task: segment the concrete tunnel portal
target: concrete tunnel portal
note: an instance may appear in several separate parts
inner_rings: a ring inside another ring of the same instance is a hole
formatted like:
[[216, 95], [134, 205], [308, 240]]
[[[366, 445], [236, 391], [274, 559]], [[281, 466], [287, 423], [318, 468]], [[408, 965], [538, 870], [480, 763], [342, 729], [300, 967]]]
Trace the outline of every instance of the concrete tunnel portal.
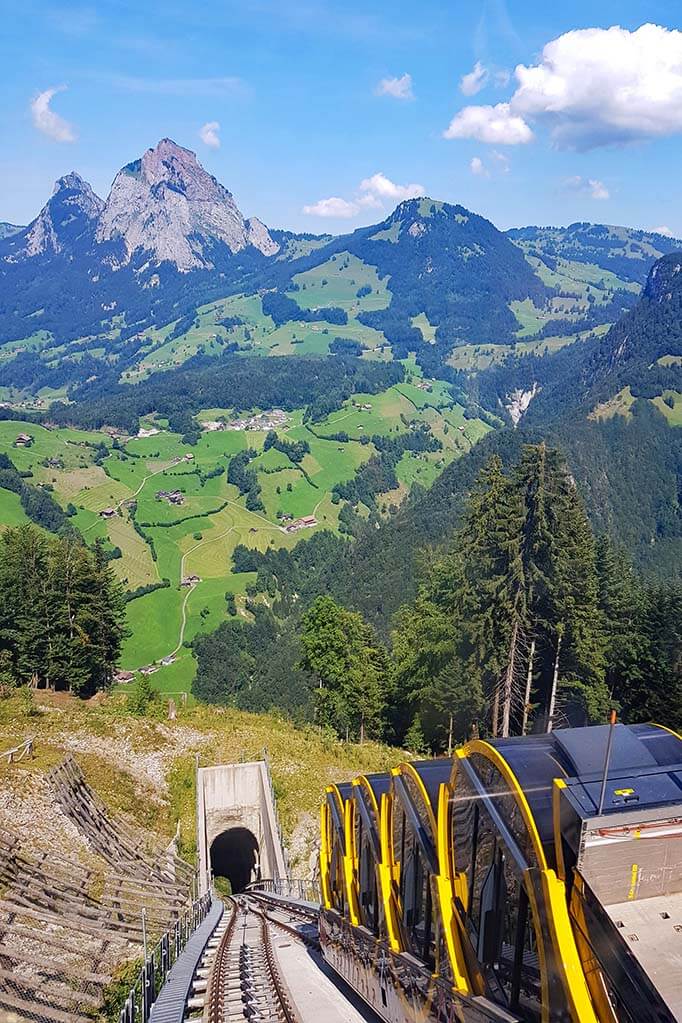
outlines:
[[250, 882], [261, 880], [260, 856], [259, 843], [251, 830], [245, 827], [234, 827], [220, 833], [212, 842], [210, 848], [211, 871], [214, 877], [226, 878], [229, 882], [233, 893], [242, 892]]
[[271, 782], [266, 764], [262, 760], [197, 768], [197, 837], [200, 871], [200, 889], [202, 893], [209, 890], [211, 875], [226, 878], [235, 892], [241, 891], [252, 881], [263, 879], [287, 879], [287, 867], [278, 824]]

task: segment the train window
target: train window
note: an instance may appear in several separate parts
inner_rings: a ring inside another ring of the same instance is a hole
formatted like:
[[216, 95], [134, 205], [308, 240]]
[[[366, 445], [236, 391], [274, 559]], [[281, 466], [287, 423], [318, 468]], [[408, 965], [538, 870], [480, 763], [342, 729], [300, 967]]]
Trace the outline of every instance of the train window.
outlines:
[[363, 924], [377, 934], [379, 929], [379, 910], [375, 854], [368, 834], [360, 821], [360, 825], [356, 832], [356, 836], [359, 865], [358, 877]]
[[470, 843], [471, 859], [469, 866], [469, 902], [466, 920], [472, 946], [487, 978], [491, 996], [500, 1003], [514, 1010], [523, 1009], [530, 1019], [540, 1014], [541, 1004], [541, 982], [535, 930], [524, 884], [489, 816], [482, 808], [478, 808], [474, 820], [474, 832]]
[[532, 866], [538, 865], [536, 852], [524, 817], [516, 797], [509, 787], [508, 783], [495, 764], [480, 754], [472, 753], [469, 759], [476, 772], [481, 779], [486, 789], [493, 798], [496, 808], [515, 839], [527, 863]]
[[469, 758], [470, 763], [492, 797], [499, 813], [515, 840], [527, 863], [532, 866], [538, 866], [538, 859], [524, 815], [513, 793], [507, 783], [504, 776], [492, 761], [478, 753], [472, 753]]
[[431, 875], [413, 830], [407, 820], [404, 812], [397, 812], [394, 817], [394, 848], [400, 857], [399, 884], [401, 906], [403, 935], [408, 949], [416, 956], [424, 961], [432, 971], [435, 967], [435, 942], [431, 882]]
[[338, 835], [335, 839], [332, 851], [330, 867], [330, 883], [333, 907], [341, 914], [345, 915], [346, 902], [345, 897], [345, 883], [342, 858], [338, 842]]

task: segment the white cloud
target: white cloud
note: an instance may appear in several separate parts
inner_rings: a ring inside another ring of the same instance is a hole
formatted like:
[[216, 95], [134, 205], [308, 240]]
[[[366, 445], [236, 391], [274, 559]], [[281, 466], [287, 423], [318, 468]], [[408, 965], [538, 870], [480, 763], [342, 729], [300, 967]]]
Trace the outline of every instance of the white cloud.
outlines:
[[610, 192], [603, 182], [597, 179], [591, 178], [585, 178], [579, 175], [570, 178], [565, 181], [565, 187], [571, 191], [587, 195], [596, 200], [606, 200], [610, 198]]
[[[458, 113], [445, 133], [446, 138], [473, 138], [488, 142], [492, 123], [501, 120], [494, 112], [503, 115], [504, 125], [497, 129], [498, 134], [509, 136], [504, 143], [527, 141], [532, 137], [529, 125], [536, 123], [546, 125], [555, 146], [585, 151], [600, 146], [625, 144], [682, 132], [682, 32], [646, 23], [633, 32], [620, 27], [579, 29], [565, 33], [545, 45], [538, 63], [528, 66], [521, 64], [515, 68], [516, 89], [508, 103], [490, 107], [468, 107]], [[509, 130], [513, 121], [518, 131]], [[502, 138], [491, 140], [502, 144]]]
[[50, 103], [53, 97], [58, 93], [65, 90], [67, 86], [57, 86], [45, 90], [37, 95], [30, 105], [34, 126], [45, 135], [57, 142], [74, 142], [76, 138], [76, 133], [73, 126], [50, 108]]
[[216, 149], [220, 148], [221, 142], [219, 134], [220, 130], [220, 123], [216, 121], [211, 121], [204, 124], [199, 131], [199, 136], [202, 142], [209, 147]]
[[469, 167], [471, 172], [474, 176], [488, 178], [490, 177], [490, 173], [480, 158], [476, 156], [471, 159]]
[[498, 145], [511, 145], [529, 143], [533, 138], [533, 134], [527, 123], [520, 117], [513, 114], [508, 103], [500, 103], [493, 106], [468, 106], [459, 111], [443, 134], [446, 139], [473, 139], [477, 141]]
[[405, 73], [399, 77], [391, 77], [382, 79], [376, 87], [375, 91], [377, 95], [385, 95], [400, 100], [410, 100], [414, 98], [412, 77], [409, 73]]
[[357, 202], [350, 202], [339, 197], [332, 196], [328, 198], [319, 200], [315, 203], [303, 206], [303, 213], [311, 215], [326, 218], [334, 218], [347, 219], [357, 216], [359, 209]]
[[487, 83], [489, 76], [488, 70], [477, 60], [472, 71], [462, 77], [460, 81], [460, 90], [464, 95], [469, 96], [477, 94]]
[[413, 183], [406, 185], [400, 185], [393, 182], [380, 172], [360, 182], [359, 190], [364, 193], [368, 193], [381, 199], [388, 199], [398, 201], [422, 196], [425, 192], [424, 185]]
[[385, 201], [396, 202], [419, 197], [426, 193], [423, 185], [415, 183], [401, 185], [392, 181], [382, 173], [378, 172], [360, 182], [356, 196], [349, 200], [335, 196], [323, 199], [303, 207], [303, 212], [310, 215], [329, 218], [349, 219], [358, 215], [362, 210], [370, 208], [382, 209]]
[[505, 69], [500, 69], [495, 72], [494, 77], [495, 85], [500, 88], [506, 87], [509, 83], [511, 79], [511, 75], [509, 71]]
[[662, 225], [663, 226], [654, 227], [649, 230], [653, 233], [658, 234], [668, 237], [674, 237], [674, 233], [668, 226]]

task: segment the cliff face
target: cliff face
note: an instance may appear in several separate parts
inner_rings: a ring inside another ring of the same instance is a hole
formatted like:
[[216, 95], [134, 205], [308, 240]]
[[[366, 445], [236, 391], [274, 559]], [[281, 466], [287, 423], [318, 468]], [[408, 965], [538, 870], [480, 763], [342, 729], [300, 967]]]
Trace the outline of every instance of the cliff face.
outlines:
[[194, 154], [165, 138], [154, 148], [148, 150], [141, 159], [126, 166], [117, 174], [97, 226], [96, 237], [97, 242], [123, 241], [123, 263], [127, 263], [136, 250], [145, 250], [156, 262], [169, 261], [182, 271], [212, 268], [211, 247], [217, 242], [223, 242], [233, 254], [251, 245], [265, 255], [274, 255], [279, 249], [264, 225], [257, 221], [245, 221], [230, 192], [202, 168]]
[[88, 245], [92, 240], [97, 220], [104, 207], [104, 202], [93, 191], [90, 185], [74, 171], [57, 180], [52, 195], [37, 217], [25, 228], [5, 236], [9, 250], [8, 262], [17, 261], [40, 255], [69, 253], [80, 245]]

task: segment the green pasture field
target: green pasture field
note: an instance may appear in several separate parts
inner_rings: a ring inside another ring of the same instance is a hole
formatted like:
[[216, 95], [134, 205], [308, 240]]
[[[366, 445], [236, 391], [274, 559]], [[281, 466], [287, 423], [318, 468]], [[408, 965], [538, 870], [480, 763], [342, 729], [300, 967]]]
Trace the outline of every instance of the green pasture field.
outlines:
[[[390, 304], [391, 295], [387, 286], [388, 277], [380, 278], [375, 268], [346, 251], [334, 255], [324, 263], [310, 270], [295, 275], [293, 280], [300, 290], [287, 293], [301, 308], [310, 309], [333, 306], [345, 309], [349, 314], [386, 308]], [[366, 285], [372, 289], [370, 294], [357, 298], [357, 291]]]
[[13, 528], [17, 526], [30, 522], [21, 505], [19, 496], [15, 493], [4, 488], [0, 487], [0, 532], [8, 528]]
[[[665, 390], [662, 396], [652, 399], [653, 403], [665, 416], [671, 426], [682, 426], [682, 392], [670, 390]], [[664, 399], [673, 399], [674, 405], [672, 409]]]
[[411, 318], [411, 324], [421, 331], [424, 342], [433, 344], [435, 343], [436, 327], [430, 323], [426, 314], [422, 312]]
[[[272, 548], [290, 548], [319, 529], [337, 530], [341, 504], [332, 502], [333, 486], [352, 479], [361, 466], [376, 453], [371, 436], [406, 433], [414, 424], [425, 423], [443, 444], [442, 450], [423, 454], [405, 453], [397, 468], [400, 486], [388, 495], [378, 495], [379, 508], [399, 502], [415, 482], [428, 487], [450, 461], [459, 456], [489, 428], [480, 421], [467, 421], [445, 382], [425, 380], [413, 357], [405, 361], [407, 380], [376, 395], [356, 394], [339, 409], [314, 425], [303, 424], [303, 408], [292, 412], [277, 434], [289, 441], [306, 441], [310, 449], [299, 465], [275, 448], [263, 451], [266, 431], [203, 431], [196, 445], [188, 446], [153, 414], [144, 418], [144, 427], [156, 426], [160, 433], [119, 441], [114, 449], [110, 437], [96, 431], [49, 429], [26, 422], [0, 422], [0, 446], [21, 470], [33, 472], [32, 482], [50, 482], [56, 500], [77, 510], [70, 520], [90, 545], [100, 539], [107, 549], [119, 548], [122, 556], [111, 561], [111, 568], [129, 591], [167, 579], [170, 584], [127, 603], [129, 635], [125, 643], [120, 667], [134, 671], [177, 651], [177, 660], [150, 676], [155, 687], [166, 692], [189, 690], [196, 665], [186, 645], [198, 634], [213, 630], [226, 616], [225, 593], [235, 593], [243, 614], [245, 589], [255, 581], [253, 573], [235, 574], [232, 570], [234, 549], [239, 543], [263, 551]], [[244, 496], [226, 479], [231, 457], [249, 447], [258, 453], [250, 464], [261, 488], [262, 511], [247, 511]], [[0, 490], [0, 528], [26, 521], [16, 496]], [[316, 527], [287, 534], [280, 516], [316, 516]], [[265, 410], [203, 409], [197, 415], [198, 422]], [[12, 446], [19, 432], [29, 433], [35, 440], [28, 450]], [[160, 491], [181, 491], [183, 503], [175, 505], [155, 495]], [[104, 443], [110, 453], [96, 465], [99, 444]], [[260, 300], [248, 300], [248, 312], [257, 317]], [[344, 279], [351, 269], [343, 267], [336, 288], [348, 287]], [[348, 441], [325, 439], [338, 431], [347, 433]], [[180, 584], [187, 575], [200, 579], [189, 588]], [[113, 507], [115, 514], [107, 519], [99, 513]]]

